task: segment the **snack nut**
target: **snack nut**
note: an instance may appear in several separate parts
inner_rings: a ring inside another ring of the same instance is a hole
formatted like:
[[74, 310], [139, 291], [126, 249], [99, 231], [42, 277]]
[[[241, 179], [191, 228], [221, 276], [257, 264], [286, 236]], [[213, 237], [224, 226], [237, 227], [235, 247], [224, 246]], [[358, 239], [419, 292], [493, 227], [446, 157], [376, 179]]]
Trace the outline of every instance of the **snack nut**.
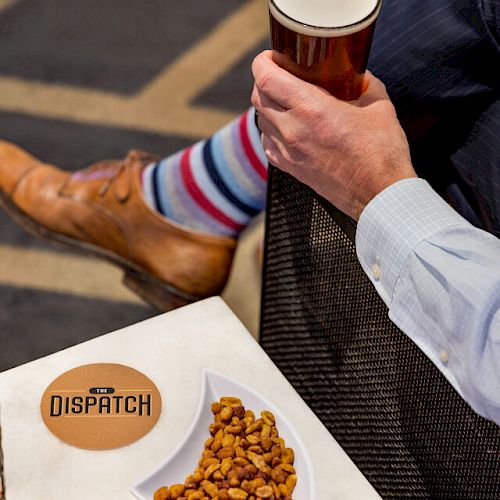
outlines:
[[274, 415], [268, 411], [262, 411], [260, 418], [256, 419], [255, 414], [250, 410], [245, 410], [240, 399], [235, 397], [222, 397], [219, 402], [214, 402], [211, 406], [215, 422], [209, 426], [210, 436], [205, 442], [204, 449], [198, 465], [194, 472], [186, 477], [184, 484], [176, 484], [159, 488], [154, 495], [154, 500], [257, 500], [261, 499], [276, 500], [292, 500], [292, 494], [297, 482], [297, 476], [294, 466], [294, 451], [286, 446], [277, 429]]

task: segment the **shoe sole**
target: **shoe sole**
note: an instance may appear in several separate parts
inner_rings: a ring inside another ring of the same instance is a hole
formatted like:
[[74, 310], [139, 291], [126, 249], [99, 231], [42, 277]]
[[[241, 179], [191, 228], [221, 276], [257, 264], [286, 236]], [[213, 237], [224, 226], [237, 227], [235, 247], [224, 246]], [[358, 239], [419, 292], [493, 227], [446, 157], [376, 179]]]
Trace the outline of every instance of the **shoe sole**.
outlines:
[[50, 231], [32, 220], [29, 216], [17, 207], [6, 194], [0, 191], [0, 205], [15, 221], [19, 225], [32, 234], [44, 240], [69, 248], [81, 254], [101, 258], [117, 266], [125, 272], [122, 281], [124, 285], [141, 298], [161, 311], [169, 311], [196, 301], [201, 298], [190, 295], [159, 279], [133, 263], [114, 253], [93, 245]]

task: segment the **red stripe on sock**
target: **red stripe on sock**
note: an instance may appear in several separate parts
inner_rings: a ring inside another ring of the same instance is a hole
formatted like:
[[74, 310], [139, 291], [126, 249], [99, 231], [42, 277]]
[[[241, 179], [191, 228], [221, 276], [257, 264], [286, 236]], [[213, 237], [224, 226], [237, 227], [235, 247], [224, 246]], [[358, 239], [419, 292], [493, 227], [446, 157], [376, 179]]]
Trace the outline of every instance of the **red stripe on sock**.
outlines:
[[268, 170], [262, 163], [255, 152], [249, 137], [249, 135], [247, 123], [247, 119], [249, 111], [246, 111], [243, 115], [240, 120], [239, 129], [241, 139], [244, 150], [251, 164], [256, 171], [263, 180], [267, 181], [268, 175]]
[[191, 171], [189, 156], [192, 148], [187, 148], [183, 153], [181, 159], [181, 176], [188, 192], [197, 204], [208, 213], [220, 222], [237, 231], [242, 231], [245, 227], [245, 226], [233, 220], [221, 211], [205, 196], [196, 183]]

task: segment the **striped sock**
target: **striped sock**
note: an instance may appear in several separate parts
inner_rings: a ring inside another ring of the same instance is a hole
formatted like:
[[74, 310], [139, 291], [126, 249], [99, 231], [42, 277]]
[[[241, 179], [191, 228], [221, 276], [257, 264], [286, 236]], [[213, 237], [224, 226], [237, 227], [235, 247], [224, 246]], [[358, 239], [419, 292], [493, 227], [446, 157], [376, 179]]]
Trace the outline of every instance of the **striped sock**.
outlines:
[[267, 176], [267, 161], [260, 142], [260, 133], [255, 125], [255, 112], [252, 108], [208, 139], [207, 139], [147, 167], [143, 174], [143, 186], [145, 198], [149, 205], [169, 219], [197, 230], [213, 234], [237, 237], [252, 218], [264, 208], [266, 200]]

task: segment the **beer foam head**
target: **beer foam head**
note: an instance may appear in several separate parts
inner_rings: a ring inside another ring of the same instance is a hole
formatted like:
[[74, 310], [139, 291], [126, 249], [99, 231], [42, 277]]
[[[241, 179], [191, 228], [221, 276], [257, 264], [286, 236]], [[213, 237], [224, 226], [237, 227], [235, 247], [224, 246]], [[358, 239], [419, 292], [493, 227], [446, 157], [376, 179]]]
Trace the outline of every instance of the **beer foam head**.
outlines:
[[270, 0], [269, 5], [271, 13], [276, 20], [289, 29], [306, 35], [326, 37], [343, 36], [360, 31], [372, 23], [377, 16], [380, 9], [381, 0]]

